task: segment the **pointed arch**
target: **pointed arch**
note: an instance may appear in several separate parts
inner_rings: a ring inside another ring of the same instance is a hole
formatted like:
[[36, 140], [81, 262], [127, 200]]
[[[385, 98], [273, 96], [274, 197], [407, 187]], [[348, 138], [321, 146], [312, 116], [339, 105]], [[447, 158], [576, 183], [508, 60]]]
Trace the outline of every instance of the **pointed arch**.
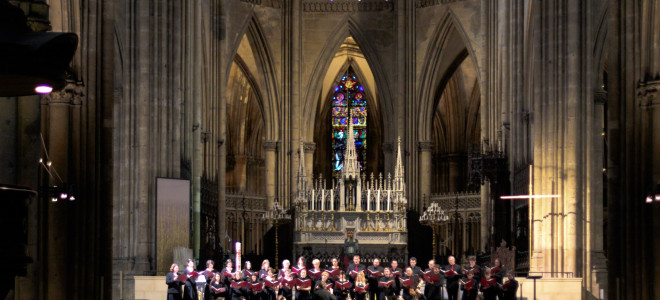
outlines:
[[[421, 82], [418, 93], [420, 100], [420, 109], [419, 136], [420, 140], [431, 140], [433, 119], [435, 109], [446, 84], [456, 70], [465, 59], [471, 59], [476, 69], [477, 82], [481, 82], [480, 77], [479, 65], [474, 51], [469, 43], [469, 39], [459, 21], [451, 9], [448, 9], [434, 33], [422, 64], [423, 68], [421, 74]], [[457, 46], [456, 41], [463, 41]]]
[[596, 81], [593, 86], [596, 87], [601, 83], [605, 81], [603, 77], [603, 69], [606, 64], [607, 56], [607, 46], [609, 23], [608, 25], [609, 7], [606, 5], [599, 19], [598, 30], [596, 34], [596, 39], [594, 43], [593, 56], [594, 54], [594, 62], [593, 71], [599, 76], [594, 76]]
[[[271, 50], [257, 16], [252, 12], [241, 27], [243, 34], [237, 39], [232, 42], [230, 61], [234, 61], [238, 54], [239, 46], [244, 37], [247, 37], [256, 65], [256, 74], [250, 74], [254, 81], [254, 87], [258, 94], [257, 100], [264, 118], [264, 139], [269, 140], [279, 140], [280, 113], [278, 86], [275, 71], [274, 63]], [[232, 64], [227, 64], [225, 71], [225, 78], [229, 79], [229, 74]]]
[[[335, 33], [329, 37], [313, 67], [309, 81], [309, 87], [306, 91], [303, 99], [314, 99], [317, 101], [304, 101], [303, 112], [303, 116], [306, 122], [311, 123], [315, 122], [316, 114], [324, 98], [321, 94], [323, 79], [326, 75], [333, 58], [346, 38], [351, 35], [362, 52], [373, 74], [376, 87], [377, 100], [377, 104], [380, 108], [380, 117], [384, 126], [389, 127], [394, 123], [393, 116], [393, 107], [392, 92], [387, 83], [385, 73], [378, 59], [376, 52], [367, 41], [366, 37], [355, 20], [351, 16], [346, 16], [333, 31]], [[313, 138], [314, 131], [313, 128], [303, 128], [302, 136], [309, 140]], [[383, 128], [383, 133], [395, 132], [389, 128]]]
[[[320, 125], [314, 126], [314, 140], [318, 149], [322, 149], [326, 146], [330, 147], [330, 142], [326, 133], [332, 128], [328, 122], [331, 115], [334, 91], [331, 88], [326, 95], [321, 95], [321, 103], [314, 119], [318, 120]], [[380, 109], [377, 105], [373, 105], [376, 101], [372, 94], [368, 92], [365, 93], [367, 101], [367, 107], [369, 114], [367, 118], [367, 128], [369, 128], [368, 139], [367, 145], [378, 145], [382, 143], [383, 139], [379, 129], [382, 128], [382, 121]], [[383, 171], [383, 158], [382, 147], [367, 146], [367, 155], [370, 159], [367, 164], [367, 173], [378, 173]], [[339, 83], [343, 75], [348, 71], [349, 67], [352, 68], [359, 82], [363, 83], [367, 81], [363, 71], [360, 66], [355, 60], [347, 59], [334, 75], [332, 81], [335, 85]], [[332, 173], [328, 164], [330, 160], [330, 153], [327, 151], [316, 151], [314, 154], [314, 174], [322, 173], [324, 178], [331, 178]]]
[[[367, 81], [363, 71], [360, 67], [355, 60], [348, 59], [342, 66], [335, 75], [333, 82], [335, 83], [339, 82], [344, 73], [351, 67], [355, 72], [359, 82], [365, 83]], [[370, 114], [376, 113], [376, 117], [372, 120], [376, 123], [373, 125], [379, 128], [382, 126], [382, 121], [380, 108], [377, 104], [375, 105], [373, 104], [377, 101], [371, 93], [365, 93], [369, 106]], [[333, 92], [330, 92], [326, 95], [321, 95], [322, 99], [322, 103], [318, 107], [317, 114], [316, 112], [317, 118], [321, 116], [325, 110], [329, 109], [325, 102], [329, 102], [332, 97]]]

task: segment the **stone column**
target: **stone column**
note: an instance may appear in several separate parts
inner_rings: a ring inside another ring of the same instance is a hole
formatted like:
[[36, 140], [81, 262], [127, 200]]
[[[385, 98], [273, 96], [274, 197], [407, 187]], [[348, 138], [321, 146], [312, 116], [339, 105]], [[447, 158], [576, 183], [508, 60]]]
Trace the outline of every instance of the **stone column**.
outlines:
[[293, 193], [297, 190], [296, 181], [298, 162], [295, 154], [298, 148], [301, 135], [302, 116], [298, 114], [302, 111], [301, 85], [297, 84], [300, 80], [303, 59], [302, 54], [302, 0], [290, 0], [282, 2], [282, 42], [282, 103], [281, 108], [282, 116], [281, 123], [280, 142], [278, 156], [278, 193], [282, 203], [286, 208], [293, 203]]
[[[278, 141], [264, 141], [263, 144], [265, 155], [265, 188], [267, 199], [267, 207], [272, 207], [276, 196], [276, 186], [277, 182], [276, 177], [276, 162]], [[280, 201], [280, 205], [284, 205], [285, 201]]]
[[449, 192], [452, 193], [458, 192], [461, 188], [462, 175], [460, 161], [461, 156], [457, 153], [450, 153], [447, 157], [449, 168]]
[[384, 142], [382, 145], [384, 160], [384, 174], [394, 174], [394, 166], [396, 162], [395, 159], [395, 152], [393, 143], [389, 142]]
[[[660, 232], [660, 202], [655, 201], [656, 185], [660, 183], [660, 80], [642, 82], [637, 90], [637, 100], [639, 103], [641, 119], [640, 121], [641, 133], [642, 164], [641, 171], [643, 182], [642, 186], [644, 197], [651, 192], [653, 202], [649, 204], [644, 204], [648, 207], [646, 220], [652, 220], [643, 226], [650, 226], [645, 236], [654, 237], [652, 238], [644, 239], [648, 244], [647, 249], [656, 255], [650, 255], [649, 260], [644, 263], [653, 267], [645, 273], [654, 275], [649, 282], [658, 282], [658, 277], [660, 273], [660, 257], [657, 256], [660, 251], [660, 239], [656, 238]], [[652, 294], [657, 298], [660, 294], [660, 284], [654, 284], [652, 290]]]
[[247, 157], [244, 155], [235, 155], [234, 158], [233, 176], [234, 178], [234, 188], [239, 192], [247, 192], [246, 188], [247, 180]]
[[[70, 104], [73, 98], [72, 90], [68, 85], [64, 90], [47, 95], [42, 98], [42, 120], [44, 136], [49, 157], [53, 165], [48, 169], [52, 175], [46, 175], [43, 186], [62, 186], [62, 181], [68, 183], [69, 147], [69, 136]], [[58, 202], [45, 202], [47, 214], [47, 225], [45, 229], [47, 233], [46, 264], [46, 293], [50, 299], [67, 299], [68, 289], [64, 288], [67, 284], [69, 267], [66, 262], [71, 254], [69, 247], [72, 242], [68, 233], [69, 212], [72, 207], [67, 201], [59, 199]]]
[[586, 206], [586, 230], [587, 237], [585, 261], [585, 265], [590, 267], [583, 268], [586, 288], [592, 296], [598, 298], [600, 295], [600, 289], [607, 289], [607, 259], [604, 252], [604, 242], [603, 221], [604, 209], [603, 204], [604, 190], [603, 173], [607, 171], [603, 169], [604, 150], [605, 144], [603, 140], [605, 132], [603, 131], [604, 113], [605, 106], [607, 102], [607, 92], [600, 87], [594, 91], [593, 104], [594, 113], [590, 123], [592, 130], [590, 130], [589, 141], [590, 154], [588, 173], [589, 180], [588, 195]]
[[[432, 167], [432, 152], [433, 146], [432, 142], [428, 141], [420, 141], [418, 146], [420, 153], [420, 159], [419, 166], [420, 170], [419, 179], [419, 184], [420, 192], [422, 197], [430, 197], [431, 191]], [[421, 205], [425, 205], [424, 203]]]
[[306, 142], [305, 144], [304, 142], [305, 162], [305, 168], [306, 174], [308, 181], [308, 186], [310, 189], [313, 182], [313, 165], [314, 153], [316, 148], [316, 144], [312, 142]]
[[535, 66], [533, 74], [527, 74], [533, 78], [526, 92], [530, 95], [533, 130], [534, 194], [560, 195], [559, 198], [536, 199], [531, 202], [533, 225], [531, 232], [533, 241], [530, 272], [554, 272], [547, 277], [573, 276], [580, 277], [584, 275], [584, 260], [586, 254], [584, 244], [588, 242], [588, 236], [585, 231], [586, 226], [585, 207], [602, 199], [584, 197], [590, 183], [588, 179], [589, 166], [587, 158], [591, 155], [589, 139], [592, 134], [600, 134], [601, 129], [595, 129], [589, 124], [593, 117], [593, 102], [584, 100], [592, 98], [595, 78], [593, 70], [593, 46], [587, 41], [593, 41], [595, 13], [594, 2], [567, 2], [559, 4], [543, 2], [532, 11], [530, 18], [533, 31], [529, 42], [534, 48], [529, 59]]
[[491, 215], [491, 212], [489, 208], [490, 190], [490, 182], [486, 179], [481, 187], [481, 211], [480, 209], [481, 216], [480, 229], [481, 235], [480, 246], [482, 250], [488, 251], [490, 249], [485, 249], [486, 246], [490, 237]]
[[[227, 93], [226, 89], [227, 81], [227, 72], [218, 72], [215, 76], [217, 88], [213, 96], [218, 98], [217, 100], [218, 112], [215, 119], [217, 134], [217, 144], [216, 173], [218, 200], [218, 221], [216, 225], [218, 241], [225, 251], [231, 250], [232, 245], [226, 243], [227, 231], [227, 215], [226, 208], [227, 204], [226, 185], [226, 165], [227, 147], [225, 142], [227, 137], [227, 99]], [[213, 13], [213, 17], [219, 20], [216, 22], [212, 22], [215, 26], [214, 30], [217, 34], [211, 43], [216, 47], [217, 55], [212, 56], [212, 61], [217, 61], [217, 65], [220, 66], [219, 70], [225, 70], [233, 63], [233, 59], [227, 59], [226, 52], [232, 52], [228, 48], [228, 41], [226, 32], [227, 28], [227, 15], [226, 2], [222, 1], [213, 1], [211, 5]]]

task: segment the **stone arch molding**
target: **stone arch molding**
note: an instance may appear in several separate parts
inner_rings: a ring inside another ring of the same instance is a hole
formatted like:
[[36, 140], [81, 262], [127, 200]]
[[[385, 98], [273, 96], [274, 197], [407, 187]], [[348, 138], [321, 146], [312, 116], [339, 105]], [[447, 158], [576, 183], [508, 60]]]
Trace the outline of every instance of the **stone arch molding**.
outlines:
[[[349, 60], [345, 61], [342, 66], [334, 76], [333, 82], [339, 82], [346, 71], [351, 67], [355, 71], [359, 81], [364, 85], [364, 82], [366, 82], [365, 76], [363, 71], [357, 63], [353, 60]], [[375, 113], [376, 117], [373, 117], [373, 125], [377, 128], [382, 128], [382, 118], [381, 109], [379, 104], [371, 93], [366, 93], [366, 97], [369, 111], [370, 111], [370, 115]], [[319, 109], [317, 115], [317, 117], [325, 116], [326, 110], [331, 110], [331, 105], [329, 105], [329, 97], [334, 93], [330, 91], [329, 93], [322, 95], [320, 101], [322, 101], [318, 107]]]
[[594, 48], [593, 52], [594, 58], [594, 62], [593, 71], [598, 75], [593, 77], [595, 81], [593, 86], [598, 88], [600, 83], [604, 82], [603, 75], [603, 67], [606, 63], [608, 46], [607, 43], [609, 37], [608, 33], [609, 25], [607, 21], [609, 20], [609, 7], [606, 6], [601, 14], [599, 18], [598, 29], [596, 34], [596, 38], [594, 42]]
[[278, 95], [279, 95], [274, 62], [272, 57], [272, 53], [259, 21], [256, 15], [253, 12], [246, 20], [236, 40], [233, 41], [230, 49], [231, 53], [224, 70], [226, 79], [229, 80], [229, 74], [232, 64], [239, 55], [238, 50], [240, 44], [244, 36], [246, 37], [255, 60], [257, 70], [254, 74], [246, 69], [246, 75], [253, 80], [253, 87], [258, 95], [257, 102], [264, 118], [264, 140], [278, 140], [280, 129], [279, 127], [281, 115]]
[[[477, 79], [478, 85], [482, 82], [480, 78], [481, 72], [475, 52], [472, 48], [468, 37], [455, 14], [450, 8], [441, 19], [440, 25], [436, 29], [433, 34], [428, 46], [428, 50], [422, 64], [422, 69], [418, 93], [420, 101], [420, 121], [418, 124], [419, 136], [420, 140], [427, 141], [432, 140], [432, 132], [433, 116], [439, 100], [439, 94], [445, 89], [441, 86], [446, 84], [456, 70], [464, 59], [471, 59], [476, 69]], [[462, 41], [461, 45], [457, 47], [451, 44], [457, 41]]]
[[[378, 105], [380, 113], [379, 118], [384, 126], [383, 132], [386, 136], [390, 132], [395, 132], [393, 126], [395, 120], [393, 119], [394, 111], [392, 91], [390, 90], [385, 73], [380, 63], [376, 52], [368, 42], [366, 37], [355, 20], [351, 16], [346, 16], [333, 31], [334, 33], [329, 37], [322, 50], [318, 60], [316, 60], [310, 76], [309, 87], [304, 93], [303, 99], [314, 99], [314, 101], [304, 101], [303, 106], [303, 111], [304, 123], [313, 124], [316, 120], [317, 111], [326, 95], [319, 96], [321, 92], [323, 79], [327, 72], [334, 56], [339, 49], [343, 42], [348, 36], [352, 36], [357, 44], [360, 48], [374, 76]], [[314, 134], [314, 126], [303, 127], [302, 137], [308, 140], [313, 140]], [[384, 136], [384, 140], [393, 140], [394, 137]]]

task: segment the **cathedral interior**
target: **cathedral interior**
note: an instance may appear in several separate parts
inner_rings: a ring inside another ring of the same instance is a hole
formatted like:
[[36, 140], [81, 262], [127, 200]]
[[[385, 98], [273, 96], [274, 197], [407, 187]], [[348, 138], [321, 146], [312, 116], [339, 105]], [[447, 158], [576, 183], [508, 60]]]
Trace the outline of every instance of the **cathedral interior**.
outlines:
[[[193, 257], [200, 266], [209, 258], [219, 264], [235, 254], [235, 242], [241, 242], [243, 259], [280, 261], [301, 256], [328, 259], [358, 253], [365, 258], [444, 260], [451, 254], [463, 265], [471, 254], [485, 265], [506, 254], [505, 266], [519, 277], [540, 273], [544, 279], [576, 279], [575, 299], [660, 299], [660, 37], [660, 0], [511, 1], [475, 0], [0, 0], [0, 220], [6, 232], [0, 279], [0, 299], [140, 299], [136, 281], [165, 274], [173, 260]], [[443, 210], [444, 219], [428, 220], [433, 209]]]

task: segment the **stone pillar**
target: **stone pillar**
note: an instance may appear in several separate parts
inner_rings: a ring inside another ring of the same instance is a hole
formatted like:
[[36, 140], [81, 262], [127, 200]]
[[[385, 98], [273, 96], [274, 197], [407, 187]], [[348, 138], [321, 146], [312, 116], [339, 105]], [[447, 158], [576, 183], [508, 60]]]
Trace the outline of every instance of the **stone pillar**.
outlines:
[[239, 192], [246, 193], [247, 173], [247, 157], [244, 155], [234, 155], [234, 165], [232, 175], [233, 173], [234, 188]]
[[656, 186], [660, 181], [660, 80], [655, 80], [641, 83], [637, 90], [637, 101], [639, 102], [641, 121], [641, 145], [642, 157], [641, 176], [644, 181], [642, 187], [645, 196], [650, 193], [653, 195], [653, 202], [645, 205], [648, 207], [645, 220], [652, 220], [643, 226], [650, 226], [645, 236], [654, 238], [643, 239], [648, 243], [647, 249], [656, 255], [650, 255], [649, 260], [645, 262], [649, 266], [653, 266], [645, 274], [653, 274], [653, 277], [649, 278], [649, 282], [654, 282], [652, 290], [652, 295], [657, 299], [660, 295], [660, 284], [657, 284], [660, 271], [660, 257], [657, 256], [660, 251], [660, 239], [656, 238], [660, 233], [660, 202], [654, 200], [654, 196], [657, 191]]
[[298, 114], [302, 111], [303, 101], [301, 97], [301, 90], [303, 85], [299, 84], [302, 71], [302, 11], [302, 0], [282, 1], [282, 14], [283, 26], [281, 26], [283, 43], [282, 48], [282, 102], [281, 109], [283, 117], [280, 122], [281, 130], [278, 158], [278, 192], [281, 202], [285, 207], [289, 207], [294, 199], [294, 193], [297, 189], [296, 185], [298, 161], [295, 154], [299, 147], [298, 143], [301, 139], [301, 129], [303, 117]]
[[[589, 41], [594, 41], [595, 2], [567, 2], [556, 5], [544, 2], [531, 11], [530, 25], [533, 30], [529, 43], [534, 47], [528, 59], [537, 67], [531, 75], [533, 84], [528, 85], [528, 90], [518, 92], [530, 94], [533, 143], [533, 185], [535, 194], [561, 195], [557, 198], [534, 199], [531, 203], [533, 225], [531, 229], [532, 242], [530, 272], [553, 272], [543, 277], [584, 276], [585, 268], [591, 268], [583, 258], [588, 254], [584, 246], [588, 241], [585, 208], [602, 199], [586, 197], [590, 184], [589, 176], [590, 138], [593, 134], [600, 134], [602, 129], [593, 127], [594, 102], [585, 100], [593, 98], [593, 84], [596, 79], [593, 69], [594, 63], [593, 46]], [[592, 233], [597, 235], [601, 229]]]
[[449, 193], [456, 193], [462, 189], [461, 184], [462, 180], [462, 176], [460, 160], [461, 158], [460, 154], [456, 153], [452, 153], [447, 155], [449, 168]]
[[[16, 182], [18, 185], [30, 187], [36, 190], [39, 185], [39, 175], [42, 171], [40, 166], [34, 162], [42, 155], [42, 150], [40, 134], [40, 125], [41, 119], [40, 106], [41, 96], [28, 96], [18, 98], [18, 112], [16, 128], [18, 146]], [[27, 245], [27, 253], [33, 257], [39, 259], [38, 253], [40, 245], [40, 228], [39, 223], [41, 222], [43, 227], [43, 220], [39, 216], [39, 209], [46, 203], [43, 197], [39, 196], [36, 201], [30, 201], [28, 205], [27, 232], [28, 236]], [[27, 276], [23, 278], [18, 278], [16, 284], [21, 286], [15, 288], [21, 290], [21, 296], [31, 299], [36, 299], [39, 285], [36, 281], [38, 275], [39, 265], [35, 263], [28, 265]]]
[[605, 145], [603, 135], [604, 111], [607, 100], [607, 92], [600, 87], [594, 91], [593, 104], [594, 113], [589, 125], [594, 129], [590, 130], [589, 141], [590, 154], [588, 171], [589, 183], [587, 198], [589, 200], [586, 204], [586, 226], [585, 230], [588, 238], [586, 245], [585, 265], [591, 267], [583, 268], [586, 288], [592, 297], [599, 298], [601, 289], [607, 290], [607, 259], [604, 252], [604, 238], [603, 225], [604, 209], [603, 204], [604, 190], [603, 173], [607, 171], [603, 167]]
[[[73, 98], [73, 91], [69, 84], [64, 90], [47, 95], [42, 98], [42, 122], [47, 151], [52, 164], [49, 170], [52, 175], [45, 174], [43, 186], [62, 186], [62, 181], [68, 183], [69, 147], [70, 130], [69, 126], [70, 114], [70, 105]], [[59, 199], [58, 202], [46, 202], [47, 220], [46, 232], [47, 237], [46, 260], [46, 271], [45, 276], [47, 284], [45, 292], [49, 299], [66, 299], [68, 294], [67, 283], [69, 279], [69, 267], [66, 262], [71, 254], [70, 249], [71, 241], [67, 225], [69, 221], [72, 205], [68, 201]]]
[[394, 143], [388, 142], [384, 142], [382, 145], [384, 160], [384, 174], [394, 174], [395, 157]]
[[306, 174], [308, 181], [308, 188], [311, 188], [311, 186], [313, 182], [313, 175], [314, 153], [316, 148], [316, 144], [312, 142], [307, 142], [309, 143], [304, 143], [305, 161], [305, 168]]
[[[430, 197], [431, 191], [432, 167], [432, 152], [433, 146], [432, 142], [426, 141], [420, 141], [419, 144], [420, 158], [419, 167], [420, 171], [419, 178], [419, 186], [421, 195], [426, 198]], [[425, 206], [425, 203], [421, 204]]]
[[480, 244], [481, 250], [487, 251], [490, 249], [485, 249], [490, 237], [491, 215], [491, 210], [489, 209], [490, 197], [490, 182], [486, 179], [481, 187], [481, 211], [480, 209], [481, 217], [480, 227], [481, 237]]
[[17, 178], [17, 171], [16, 164], [14, 162], [17, 155], [18, 147], [16, 138], [19, 134], [17, 126], [18, 120], [18, 97], [11, 97], [9, 98], [0, 98], [0, 138], [3, 142], [3, 145], [0, 149], [0, 171], [0, 183], [7, 183], [16, 184]]
[[202, 151], [201, 132], [200, 128], [202, 120], [202, 98], [205, 80], [202, 75], [202, 62], [204, 59], [203, 48], [192, 41], [201, 41], [206, 39], [202, 29], [203, 25], [201, 21], [204, 9], [201, 1], [194, 1], [190, 6], [189, 16], [191, 32], [186, 35], [188, 39], [186, 44], [189, 48], [191, 57], [189, 61], [190, 65], [191, 76], [189, 77], [190, 83], [188, 87], [192, 90], [190, 95], [192, 102], [192, 170], [192, 189], [193, 193], [192, 197], [193, 241], [193, 254], [198, 260], [201, 243], [201, 199]]
[[[277, 149], [278, 141], [264, 141], [263, 144], [265, 155], [265, 188], [267, 199], [267, 207], [272, 207], [274, 200], [276, 196], [276, 186], [277, 182], [276, 177], [276, 165]], [[286, 201], [279, 201], [280, 205], [284, 205]]]
[[[227, 96], [227, 72], [217, 72], [214, 77], [216, 81], [214, 85], [218, 86], [213, 97], [217, 97], [218, 112], [215, 121], [217, 133], [217, 144], [216, 173], [218, 200], [218, 221], [216, 225], [218, 241], [225, 251], [231, 250], [233, 246], [227, 243], [226, 237], [228, 236], [227, 227], [228, 223], [226, 209], [227, 202], [226, 187], [226, 165], [227, 147], [225, 142], [227, 138]], [[226, 69], [233, 63], [233, 58], [228, 59], [226, 53], [232, 53], [228, 48], [228, 41], [226, 32], [227, 28], [227, 15], [226, 2], [222, 1], [211, 1], [213, 19], [218, 21], [212, 23], [214, 27], [213, 30], [216, 34], [215, 38], [211, 39], [212, 43], [216, 47], [218, 54], [211, 57], [212, 61], [216, 61], [220, 71]]]

